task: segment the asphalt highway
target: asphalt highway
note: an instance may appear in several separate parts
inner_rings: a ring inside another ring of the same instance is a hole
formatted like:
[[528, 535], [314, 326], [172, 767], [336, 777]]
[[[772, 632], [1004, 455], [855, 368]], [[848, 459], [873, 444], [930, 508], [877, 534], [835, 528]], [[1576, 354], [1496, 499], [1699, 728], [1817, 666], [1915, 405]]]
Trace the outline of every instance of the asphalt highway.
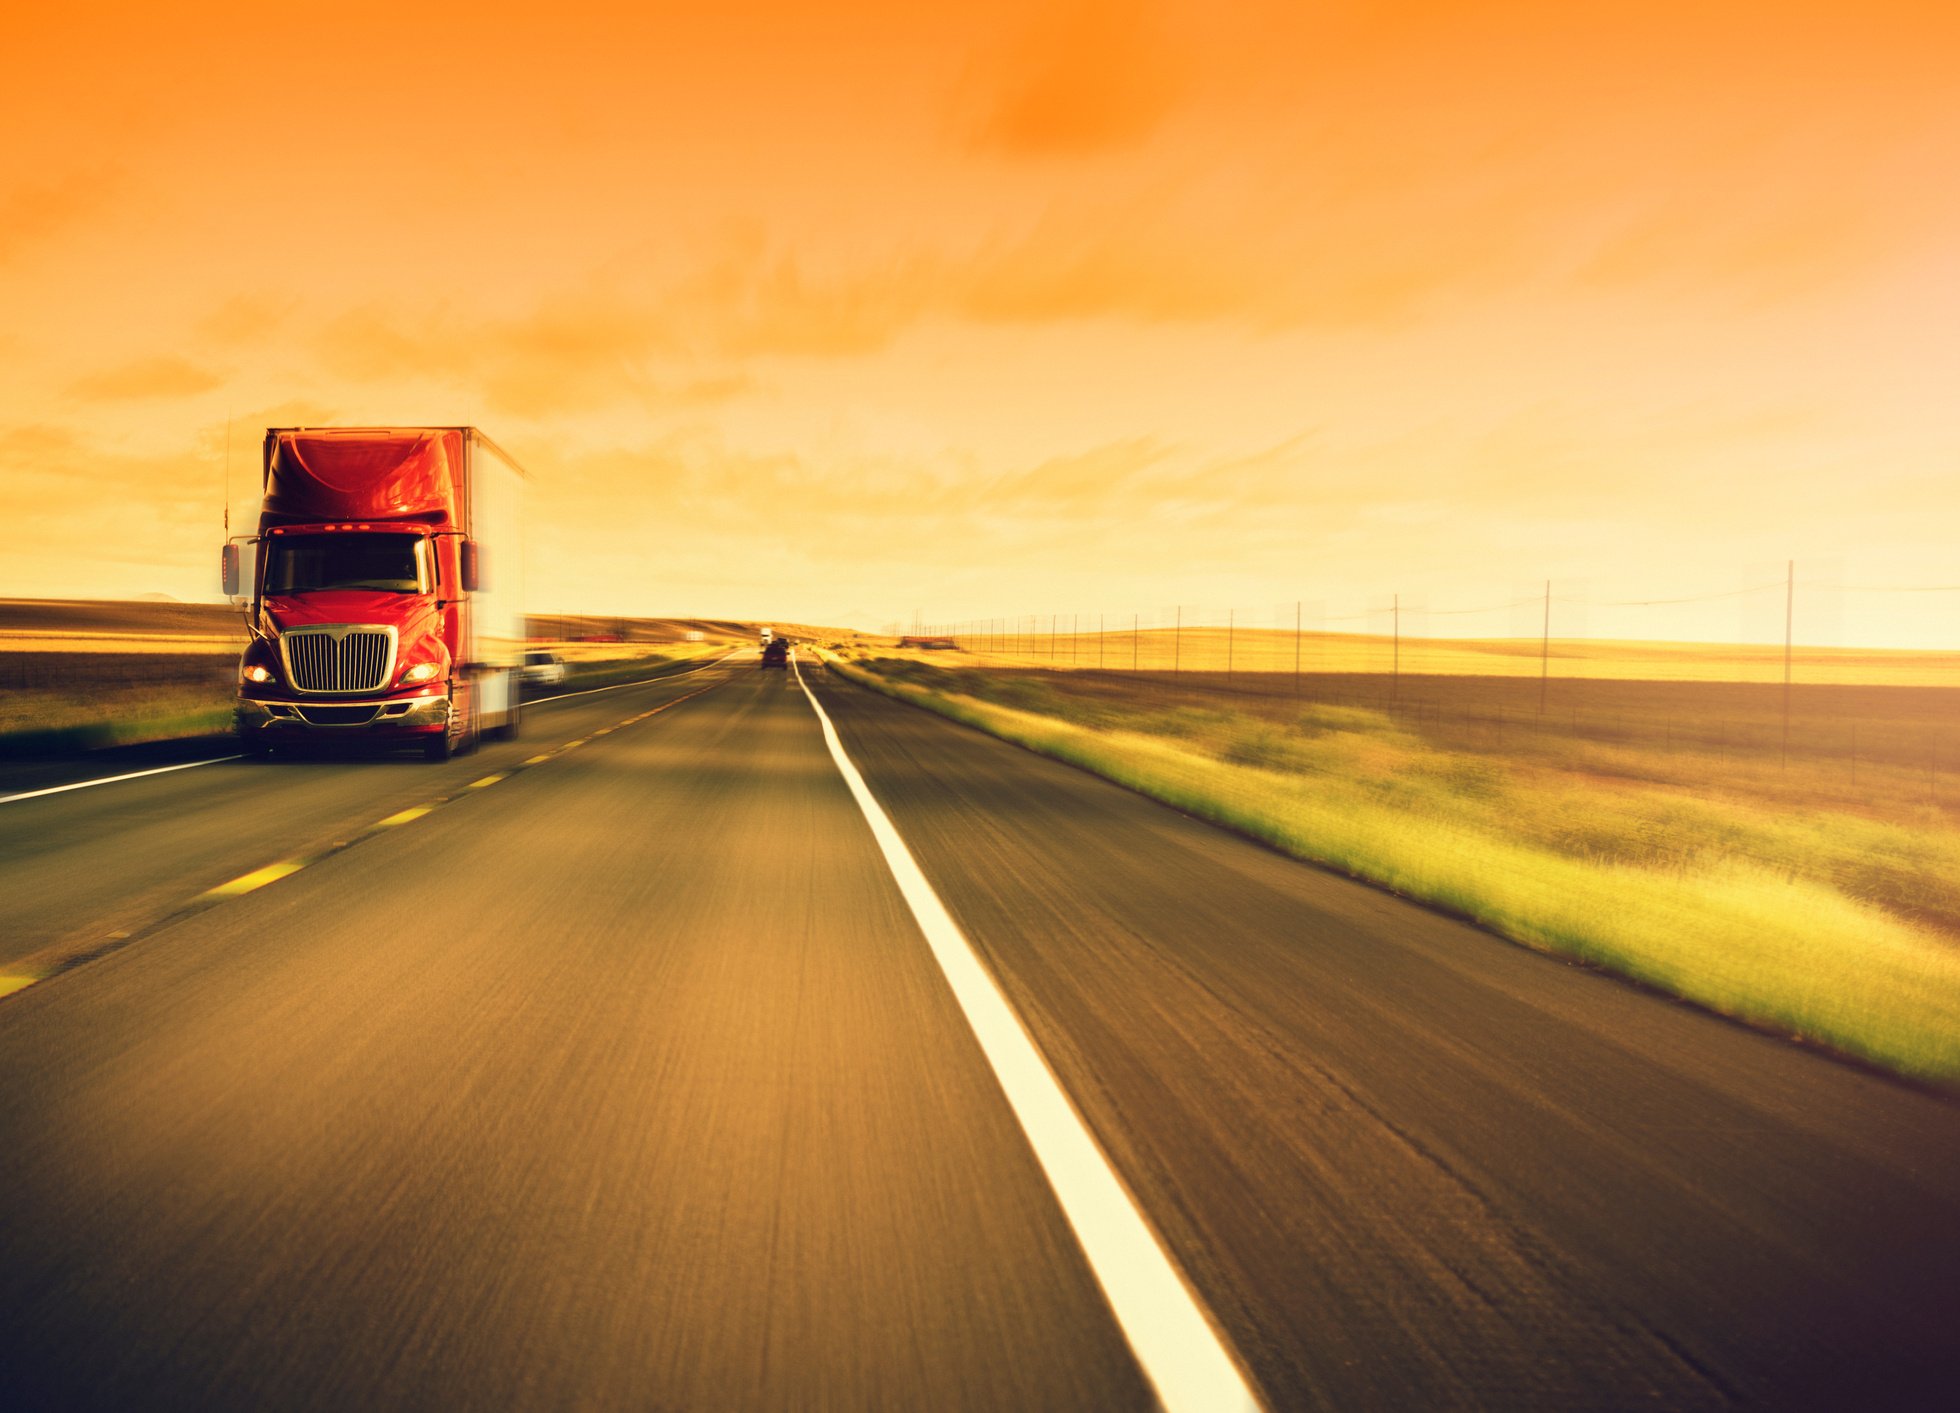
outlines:
[[[794, 677], [748, 661], [535, 707], [522, 737], [439, 767], [415, 760], [222, 761], [0, 804], [0, 975], [45, 975], [0, 1004], [0, 1408], [1141, 1408], [1153, 1404], [1153, 1349], [1117, 1317], [1048, 1159], [985, 1052]], [[1270, 1407], [1945, 1407], [1960, 1384], [1960, 1105], [1540, 956], [1185, 818], [1098, 780], [816, 673], [807, 678], [865, 784], [994, 980], [1248, 1383]], [[0, 794], [80, 782], [44, 772]]]

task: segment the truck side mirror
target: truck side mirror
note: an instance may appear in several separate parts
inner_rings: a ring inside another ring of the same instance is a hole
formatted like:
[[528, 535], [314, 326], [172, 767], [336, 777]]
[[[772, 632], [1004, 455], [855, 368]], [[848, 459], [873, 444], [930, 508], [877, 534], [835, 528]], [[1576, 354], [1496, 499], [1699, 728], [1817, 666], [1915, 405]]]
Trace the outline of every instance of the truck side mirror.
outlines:
[[482, 549], [475, 540], [464, 540], [460, 548], [461, 554], [460, 577], [463, 591], [467, 593], [477, 592], [485, 587], [485, 579]]
[[240, 559], [238, 545], [228, 543], [221, 548], [221, 575], [222, 591], [227, 598], [235, 598], [239, 596], [240, 579]]

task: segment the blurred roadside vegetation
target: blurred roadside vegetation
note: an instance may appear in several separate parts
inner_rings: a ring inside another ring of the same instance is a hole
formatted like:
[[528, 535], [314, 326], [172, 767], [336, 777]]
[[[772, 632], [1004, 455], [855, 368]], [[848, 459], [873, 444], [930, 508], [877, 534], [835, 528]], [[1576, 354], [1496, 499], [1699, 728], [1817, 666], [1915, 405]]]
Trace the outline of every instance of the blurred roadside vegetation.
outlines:
[[[0, 600], [0, 759], [40, 757], [125, 745], [223, 735], [231, 729], [238, 659], [246, 638], [238, 610], [225, 606], [168, 603]], [[568, 681], [541, 694], [605, 686], [655, 676], [752, 641], [750, 625], [729, 621], [561, 617], [533, 622], [532, 629], [564, 633], [563, 638], [537, 639], [530, 646], [557, 653], [568, 662]]]
[[[840, 669], [891, 694], [1070, 763], [1285, 850], [1469, 919], [1522, 944], [1600, 965], [1723, 1013], [1918, 1077], [1960, 1083], [1960, 810], [1946, 801], [1911, 742], [1934, 688], [1859, 688], [1865, 738], [1851, 756], [1783, 754], [1776, 732], [1702, 728], [1739, 710], [1732, 683], [1675, 683], [1663, 700], [1668, 725], [1640, 716], [1641, 684], [1618, 684], [1612, 731], [1586, 736], [1529, 716], [1428, 710], [1419, 697], [1403, 705], [1221, 693], [1212, 685], [1093, 672], [991, 670], [886, 653], [853, 654]], [[1348, 684], [1325, 682], [1325, 695], [1366, 697]]]

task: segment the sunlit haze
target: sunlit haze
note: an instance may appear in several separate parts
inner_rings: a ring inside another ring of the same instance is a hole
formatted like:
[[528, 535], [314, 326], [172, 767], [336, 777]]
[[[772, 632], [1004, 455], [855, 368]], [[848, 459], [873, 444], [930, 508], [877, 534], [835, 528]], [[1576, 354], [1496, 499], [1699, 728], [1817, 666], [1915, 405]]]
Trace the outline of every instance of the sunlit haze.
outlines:
[[[1259, 611], [1304, 598], [1335, 618], [1400, 595], [1438, 610], [1507, 602], [1550, 579], [1571, 599], [1667, 599], [1777, 582], [1794, 558], [1814, 640], [1939, 647], [1960, 631], [1952, 531], [1960, 515], [1960, 8], [1944, 3], [1650, 3], [988, 4], [45, 6], [12, 14], [0, 56], [0, 411], [0, 595], [214, 599], [229, 431], [233, 522], [250, 509], [263, 427], [292, 423], [479, 424], [532, 473], [532, 606], [539, 611], [718, 615], [853, 624], [1197, 604]], [[1591, 611], [1589, 630], [1649, 637], [1781, 633], [1781, 590], [1642, 616]], [[1461, 629], [1511, 632], [1503, 613]]]

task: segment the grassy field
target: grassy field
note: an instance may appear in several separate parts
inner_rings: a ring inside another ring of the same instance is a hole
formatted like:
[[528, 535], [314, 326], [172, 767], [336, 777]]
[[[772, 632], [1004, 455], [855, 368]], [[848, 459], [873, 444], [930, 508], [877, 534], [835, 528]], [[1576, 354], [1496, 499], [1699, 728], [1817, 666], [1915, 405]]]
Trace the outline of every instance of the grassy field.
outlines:
[[1537, 683], [1499, 676], [1386, 678], [1372, 673], [1305, 674], [1294, 697], [1290, 672], [1245, 684], [1214, 673], [1166, 678], [1113, 671], [1000, 668], [957, 654], [852, 653], [847, 667], [888, 692], [1101, 774], [1195, 814], [1473, 920], [1520, 943], [1599, 964], [1731, 1016], [1951, 1087], [1960, 1079], [1960, 782], [1939, 783], [1937, 743], [1955, 716], [1952, 689], [1924, 686], [1808, 686], [1793, 698], [1793, 733], [1807, 749], [1782, 753], [1780, 688], [1752, 682], [1554, 680], [1540, 716]]

